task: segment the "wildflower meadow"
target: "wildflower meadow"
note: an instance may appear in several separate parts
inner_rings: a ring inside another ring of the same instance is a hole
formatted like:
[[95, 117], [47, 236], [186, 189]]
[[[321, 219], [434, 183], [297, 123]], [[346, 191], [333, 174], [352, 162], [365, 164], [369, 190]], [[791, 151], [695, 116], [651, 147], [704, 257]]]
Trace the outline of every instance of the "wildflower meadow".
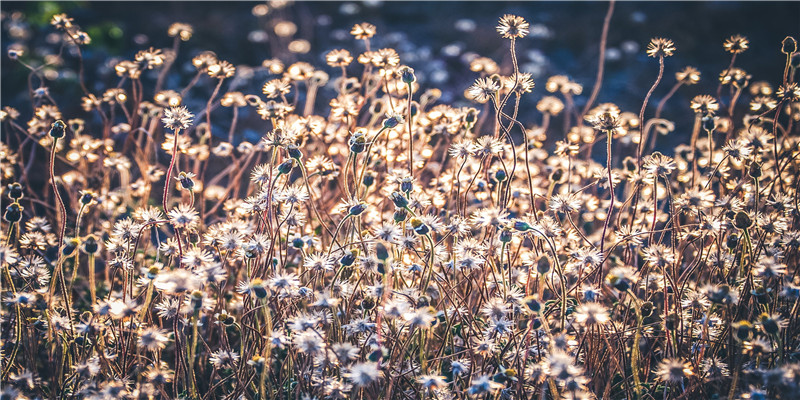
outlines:
[[[310, 27], [291, 11], [302, 2], [251, 3], [249, 17], [268, 27], [248, 37], [271, 54], [254, 66], [245, 64], [202, 39], [227, 33], [186, 23], [175, 13], [156, 39], [112, 57], [97, 56], [107, 40], [82, 27], [96, 22], [59, 12], [35, 16], [3, 6], [3, 81], [4, 90], [0, 113], [2, 178], [0, 399], [797, 399], [800, 394], [800, 98], [797, 25], [777, 27], [783, 39], [761, 44], [758, 75], [742, 69], [756, 46], [745, 26], [718, 39], [693, 37], [724, 69], [674, 62], [687, 38], [676, 30], [652, 32], [625, 50], [647, 82], [633, 93], [608, 83], [606, 64], [625, 55], [608, 38], [617, 28], [614, 2], [603, 4], [592, 25], [573, 27], [594, 32], [585, 68], [591, 79], [546, 73], [531, 64], [545, 28], [529, 16], [503, 12], [484, 34], [463, 37], [464, 47], [479, 39], [500, 50], [493, 55], [463, 56], [467, 84], [439, 87], [449, 64], [421, 58], [424, 49], [384, 46], [385, 28], [368, 20], [340, 27], [340, 46], [324, 48], [296, 33]], [[462, 32], [481, 28], [460, 21]], [[560, 30], [552, 28], [550, 41], [557, 44]], [[783, 6], [800, 16], [797, 4]], [[167, 3], [141, 2], [155, 9]]]

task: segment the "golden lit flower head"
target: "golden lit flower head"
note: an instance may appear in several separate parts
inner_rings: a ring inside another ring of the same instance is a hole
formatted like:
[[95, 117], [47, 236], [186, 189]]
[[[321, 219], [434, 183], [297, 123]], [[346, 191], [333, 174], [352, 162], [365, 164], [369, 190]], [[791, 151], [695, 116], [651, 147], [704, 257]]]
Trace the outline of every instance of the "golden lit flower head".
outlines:
[[230, 92], [226, 93], [220, 101], [220, 104], [224, 107], [243, 107], [247, 105], [247, 102], [245, 98], [243, 93], [236, 91], [234, 92]]
[[496, 62], [490, 58], [484, 57], [478, 57], [470, 62], [470, 70], [474, 72], [480, 72], [485, 73], [490, 75], [498, 72], [499, 68]]
[[63, 30], [68, 29], [73, 27], [72, 23], [73, 19], [68, 17], [66, 14], [57, 14], [52, 17], [51, 21], [51, 25], [52, 25], [58, 29], [62, 29]]
[[182, 98], [179, 93], [172, 90], [167, 90], [157, 93], [154, 97], [154, 101], [159, 105], [165, 107], [175, 107], [179, 106], [182, 102]]
[[554, 96], [545, 96], [537, 103], [536, 107], [538, 111], [549, 114], [555, 116], [561, 113], [565, 107], [564, 103], [561, 100]]
[[226, 61], [220, 61], [215, 64], [209, 65], [207, 69], [207, 73], [210, 77], [222, 79], [227, 78], [233, 77], [236, 71], [235, 66], [230, 63]]
[[565, 95], [580, 95], [582, 92], [582, 86], [579, 84], [570, 80], [567, 76], [561, 75], [550, 76], [546, 82], [545, 87], [546, 90], [551, 93], [559, 92]]
[[698, 95], [693, 98], [690, 103], [691, 109], [697, 113], [708, 114], [712, 115], [719, 110], [719, 105], [716, 99], [709, 95]]
[[485, 103], [491, 99], [500, 89], [500, 85], [492, 79], [487, 77], [488, 78], [480, 78], [469, 88], [467, 92], [471, 98], [480, 103]]
[[163, 65], [165, 59], [164, 55], [160, 49], [155, 49], [151, 47], [147, 50], [140, 51], [136, 54], [135, 59], [144, 69], [151, 69]]
[[800, 86], [796, 83], [792, 82], [780, 86], [776, 92], [776, 95], [778, 99], [792, 102], [796, 102], [800, 101]]
[[609, 108], [594, 114], [588, 114], [584, 119], [595, 129], [599, 131], [607, 132], [609, 131], [614, 132], [621, 127], [619, 109]]
[[192, 63], [198, 70], [202, 70], [207, 68], [211, 65], [217, 64], [218, 59], [215, 53], [207, 51], [196, 56], [192, 59]]
[[190, 24], [180, 23], [175, 23], [171, 24], [168, 30], [168, 35], [171, 37], [179, 37], [183, 41], [188, 41], [191, 37], [193, 33], [193, 29]]
[[722, 85], [727, 85], [732, 84], [737, 87], [741, 88], [747, 85], [751, 77], [747, 72], [739, 68], [725, 69], [720, 75], [719, 79]]
[[376, 32], [376, 27], [369, 23], [364, 22], [359, 24], [354, 25], [350, 32], [355, 38], [360, 40], [363, 39], [368, 39], [374, 36]]
[[194, 116], [184, 105], [179, 107], [171, 107], [164, 110], [164, 116], [162, 120], [166, 128], [174, 130], [185, 130], [192, 124]]
[[675, 50], [674, 44], [671, 40], [664, 38], [653, 38], [649, 43], [646, 50], [647, 55], [651, 57], [668, 57], [673, 55]]
[[675, 74], [677, 81], [685, 85], [691, 85], [695, 84], [699, 82], [701, 76], [700, 71], [693, 67], [688, 66]]
[[529, 31], [530, 25], [524, 18], [510, 14], [506, 14], [499, 20], [499, 24], [496, 28], [498, 33], [503, 37], [509, 39], [513, 39], [522, 38], [528, 35]]
[[728, 52], [733, 54], [737, 54], [742, 53], [748, 49], [749, 45], [749, 41], [746, 37], [736, 34], [725, 40], [723, 44], [724, 49]]
[[326, 56], [326, 61], [329, 66], [334, 67], [343, 67], [349, 65], [353, 61], [353, 57], [349, 51], [345, 49], [337, 49], [329, 52]]

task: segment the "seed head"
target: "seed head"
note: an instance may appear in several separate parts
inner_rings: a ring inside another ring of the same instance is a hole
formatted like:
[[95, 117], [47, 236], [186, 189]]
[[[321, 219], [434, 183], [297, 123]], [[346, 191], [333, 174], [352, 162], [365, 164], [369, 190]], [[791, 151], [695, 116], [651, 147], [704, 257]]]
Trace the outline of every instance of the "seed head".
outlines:
[[513, 39], [522, 38], [528, 35], [529, 31], [530, 25], [524, 18], [515, 15], [507, 14], [499, 19], [499, 24], [496, 28], [498, 33], [503, 37], [509, 39]]
[[671, 40], [663, 38], [652, 38], [648, 45], [646, 52], [648, 56], [653, 57], [668, 57], [673, 55], [675, 50], [674, 44]]
[[746, 37], [736, 34], [725, 40], [723, 44], [723, 48], [728, 52], [732, 54], [737, 54], [742, 53], [748, 49], [749, 45], [749, 41]]
[[188, 129], [191, 125], [193, 121], [194, 115], [188, 111], [188, 109], [184, 106], [177, 107], [172, 107], [164, 110], [164, 116], [162, 120], [166, 128], [175, 131]]

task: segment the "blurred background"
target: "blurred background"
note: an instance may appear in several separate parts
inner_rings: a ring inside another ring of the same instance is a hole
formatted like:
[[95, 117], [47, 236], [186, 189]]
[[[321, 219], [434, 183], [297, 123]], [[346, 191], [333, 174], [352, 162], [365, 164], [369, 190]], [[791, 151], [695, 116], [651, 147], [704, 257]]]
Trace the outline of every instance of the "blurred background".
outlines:
[[[400, 53], [401, 63], [413, 67], [423, 88], [437, 87], [444, 92], [441, 101], [453, 105], [470, 105], [462, 93], [479, 75], [469, 70], [469, 62], [477, 56], [490, 57], [501, 65], [501, 73], [509, 73], [508, 42], [495, 33], [498, 18], [507, 12], [519, 15], [531, 22], [531, 35], [517, 42], [521, 69], [532, 74], [537, 84], [532, 94], [523, 98], [521, 117], [527, 126], [539, 122], [540, 116], [533, 111], [537, 100], [548, 93], [543, 88], [548, 76], [564, 74], [584, 86], [584, 95], [576, 101], [580, 107], [591, 91], [597, 69], [598, 43], [608, 2], [395, 2], [389, 1], [335, 2], [2, 2], [2, 45], [5, 53], [12, 45], [25, 48], [24, 62], [39, 66], [44, 58], [57, 52], [59, 36], [49, 24], [52, 14], [67, 13], [93, 40], [84, 50], [89, 91], [100, 92], [118, 83], [113, 67], [120, 60], [132, 59], [136, 52], [149, 47], [166, 48], [173, 46], [166, 29], [174, 22], [188, 23], [195, 29], [192, 39], [183, 44], [176, 64], [166, 83], [168, 90], [183, 87], [195, 75], [190, 58], [207, 49], [238, 67], [236, 78], [227, 82], [223, 89], [259, 94], [261, 86], [271, 76], [261, 65], [264, 59], [278, 57], [287, 65], [294, 61], [307, 61], [336, 77], [337, 71], [325, 65], [324, 56], [331, 49], [346, 48], [355, 56], [364, 50], [363, 42], [355, 40], [348, 32], [355, 23], [370, 22], [378, 27], [372, 48], [392, 47]], [[800, 2], [618, 2], [615, 9], [609, 34], [605, 81], [598, 102], [615, 102], [625, 111], [638, 112], [643, 97], [657, 75], [658, 61], [645, 55], [645, 47], [652, 37], [672, 38], [678, 50], [666, 60], [665, 79], [653, 96], [657, 102], [675, 82], [674, 73], [690, 64], [702, 72], [701, 84], [680, 89], [667, 106], [663, 116], [685, 113], [690, 98], [701, 93], [715, 94], [720, 72], [727, 67], [731, 57], [722, 49], [723, 40], [737, 33], [750, 39], [750, 49], [738, 57], [736, 64], [753, 76], [751, 82], [765, 80], [775, 85], [782, 75], [784, 56], [780, 51], [782, 38], [800, 33]], [[82, 114], [76, 80], [77, 59], [67, 56], [62, 67], [46, 70], [46, 85], [64, 113]], [[26, 82], [28, 72], [4, 54], [2, 58], [2, 106], [15, 106], [25, 119], [30, 113]], [[258, 128], [243, 124], [244, 138], [258, 138]], [[320, 108], [336, 93], [331, 89], [320, 94]], [[208, 87], [195, 94], [200, 105], [205, 102], [202, 91]], [[362, 71], [355, 62], [350, 68], [355, 73]], [[678, 137], [685, 127], [678, 121]]]

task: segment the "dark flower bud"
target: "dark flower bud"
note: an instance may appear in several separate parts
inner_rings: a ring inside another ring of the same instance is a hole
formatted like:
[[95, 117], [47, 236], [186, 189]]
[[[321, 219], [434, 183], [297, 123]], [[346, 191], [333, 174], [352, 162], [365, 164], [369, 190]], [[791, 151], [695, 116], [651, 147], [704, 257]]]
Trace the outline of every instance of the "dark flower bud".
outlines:
[[350, 147], [351, 152], [356, 153], [360, 153], [365, 151], [366, 145], [366, 139], [363, 133], [359, 132], [355, 132], [351, 137], [348, 143]]
[[387, 114], [387, 118], [383, 121], [383, 127], [387, 129], [390, 129], [395, 127], [401, 123], [403, 122], [403, 118], [400, 114], [396, 114], [390, 113], [391, 114]]
[[412, 178], [408, 177], [404, 177], [401, 181], [400, 186], [401, 191], [406, 193], [410, 193], [413, 189], [413, 182]]
[[74, 254], [80, 245], [79, 239], [75, 238], [70, 239], [66, 240], [63, 246], [61, 251], [63, 256], [68, 257]]
[[292, 244], [293, 248], [300, 249], [302, 249], [305, 245], [305, 243], [302, 238], [295, 238], [292, 240]]
[[757, 161], [753, 161], [750, 165], [748, 173], [752, 178], [757, 179], [761, 177], [762, 175], [762, 168], [761, 164]]
[[652, 302], [648, 301], [646, 302], [645, 302], [641, 305], [641, 309], [642, 317], [646, 318], [650, 316], [654, 310], [654, 306]]
[[465, 121], [469, 124], [471, 124], [475, 122], [477, 118], [477, 110], [473, 109], [469, 109], [465, 116]]
[[752, 337], [753, 329], [752, 325], [749, 321], [744, 320], [731, 324], [735, 334], [735, 338], [740, 341], [747, 341]]
[[752, 225], [752, 220], [747, 213], [743, 211], [736, 212], [734, 219], [734, 225], [736, 228], [744, 230], [750, 228]]
[[542, 323], [540, 319], [539, 318], [535, 318], [531, 320], [531, 327], [533, 330], [537, 330], [541, 328], [542, 327]]
[[510, 242], [512, 238], [512, 234], [511, 229], [507, 228], [503, 228], [500, 232], [499, 237], [500, 242], [505, 243], [506, 243]]
[[785, 37], [782, 42], [781, 52], [785, 54], [790, 55], [796, 52], [797, 50], [797, 42], [793, 37], [789, 36]]
[[505, 171], [501, 169], [501, 170], [496, 171], [495, 176], [494, 176], [498, 183], [499, 182], [503, 182], [506, 180], [507, 176], [506, 172]]
[[299, 161], [302, 157], [303, 155], [301, 150], [295, 145], [288, 145], [287, 147], [287, 151], [290, 158], [294, 159]]
[[149, 268], [146, 274], [146, 277], [151, 280], [156, 278], [156, 277], [160, 271], [159, 267], [154, 265]]
[[374, 180], [375, 178], [374, 173], [370, 172], [366, 172], [362, 182], [366, 187], [370, 187], [374, 184]]
[[226, 326], [230, 326], [234, 324], [236, 319], [235, 318], [235, 317], [229, 314], [225, 311], [223, 311], [218, 314], [217, 318], [222, 324]]
[[390, 197], [394, 204], [397, 208], [403, 209], [407, 207], [409, 203], [407, 198], [403, 196], [403, 194], [397, 191], [393, 191]]
[[564, 170], [560, 168], [555, 168], [550, 175], [550, 181], [553, 182], [558, 182], [562, 179], [564, 174]]
[[401, 78], [402, 82], [407, 83], [405, 84], [410, 84], [416, 81], [416, 76], [415, 78], [414, 70], [411, 68], [406, 66], [406, 67], [401, 68], [400, 73]]
[[761, 322], [761, 326], [765, 333], [772, 335], [776, 335], [779, 333], [780, 327], [777, 320], [773, 318], [768, 314], [762, 313], [760, 317]]
[[361, 309], [366, 311], [370, 310], [374, 308], [376, 303], [374, 299], [370, 297], [366, 297], [361, 301], [360, 306]]
[[294, 165], [294, 159], [288, 159], [284, 161], [278, 166], [278, 170], [279, 174], [284, 175], [290, 173]]
[[514, 221], [513, 226], [513, 228], [519, 231], [524, 232], [531, 229], [531, 227], [527, 222], [516, 220], [518, 221]]
[[551, 263], [549, 257], [542, 255], [537, 261], [537, 266], [536, 264], [537, 272], [543, 275], [549, 272], [551, 268]]
[[85, 206], [91, 204], [95, 197], [95, 193], [88, 191], [83, 191], [82, 190], [81, 195], [79, 200], [81, 204]]
[[10, 199], [14, 200], [18, 200], [22, 198], [24, 194], [23, 193], [23, 188], [21, 184], [17, 182], [13, 182], [15, 183], [10, 184], [7, 186], [8, 190], [8, 195]]
[[389, 257], [389, 253], [386, 247], [381, 243], [377, 243], [376, 246], [376, 254], [378, 259], [382, 261], [386, 261]]
[[537, 313], [541, 311], [541, 303], [533, 296], [529, 296], [525, 298], [524, 302], [527, 308], [531, 310], [532, 312]]
[[352, 266], [356, 259], [358, 255], [358, 251], [357, 249], [353, 249], [348, 253], [345, 254], [339, 261], [342, 266]]
[[368, 208], [367, 204], [362, 202], [354, 205], [350, 207], [348, 211], [348, 215], [353, 216], [357, 216], [361, 214]]
[[93, 235], [89, 235], [84, 238], [81, 249], [84, 253], [89, 254], [95, 254], [99, 250], [99, 246], [97, 240], [97, 238]]
[[702, 126], [704, 130], [709, 131], [713, 131], [715, 128], [715, 124], [714, 117], [713, 117], [709, 115], [702, 118]]
[[419, 111], [419, 107], [417, 103], [416, 102], [412, 102], [410, 110], [411, 112], [411, 116], [415, 116], [417, 115]]
[[257, 278], [250, 281], [250, 292], [256, 297], [260, 299], [266, 298], [268, 293], [264, 285], [262, 279]]
[[195, 183], [193, 179], [192, 178], [193, 174], [191, 174], [184, 172], [180, 172], [177, 178], [177, 179], [180, 183], [182, 188], [186, 190], [193, 190]]
[[388, 352], [382, 347], [381, 347], [369, 353], [368, 357], [369, 361], [373, 362], [377, 362], [384, 358], [388, 357]]
[[22, 213], [24, 209], [20, 204], [15, 202], [9, 205], [6, 209], [4, 214], [4, 218], [7, 222], [11, 223], [15, 223], [20, 221], [22, 217]]
[[61, 138], [65, 136], [66, 124], [61, 120], [56, 120], [52, 125], [48, 135], [55, 139]]
[[726, 245], [728, 249], [732, 250], [736, 248], [739, 242], [739, 237], [738, 235], [734, 233], [729, 235], [726, 240]]
[[395, 222], [400, 222], [404, 221], [407, 217], [408, 213], [406, 209], [398, 209], [393, 213], [393, 218]]
[[420, 308], [427, 307], [430, 305], [430, 300], [427, 296], [423, 295], [419, 297], [418, 296], [416, 304], [416, 308]]
[[424, 235], [428, 234], [430, 230], [428, 226], [421, 220], [418, 218], [411, 218], [410, 223], [415, 232], [419, 235]]
[[203, 293], [199, 290], [194, 290], [191, 294], [190, 298], [190, 302], [192, 307], [195, 311], [199, 310], [202, 306], [203, 301]]

